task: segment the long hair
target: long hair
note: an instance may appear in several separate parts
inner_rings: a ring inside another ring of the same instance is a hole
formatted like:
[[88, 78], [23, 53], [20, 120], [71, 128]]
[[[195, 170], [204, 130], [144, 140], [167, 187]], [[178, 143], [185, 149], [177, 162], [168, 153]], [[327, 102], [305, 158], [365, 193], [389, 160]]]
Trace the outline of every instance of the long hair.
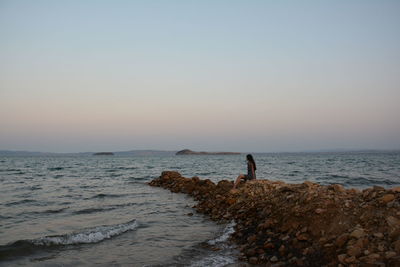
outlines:
[[258, 169], [256, 168], [256, 164], [252, 155], [250, 154], [249, 153], [246, 157], [248, 161], [249, 161], [253, 164], [254, 168], [254, 170]]

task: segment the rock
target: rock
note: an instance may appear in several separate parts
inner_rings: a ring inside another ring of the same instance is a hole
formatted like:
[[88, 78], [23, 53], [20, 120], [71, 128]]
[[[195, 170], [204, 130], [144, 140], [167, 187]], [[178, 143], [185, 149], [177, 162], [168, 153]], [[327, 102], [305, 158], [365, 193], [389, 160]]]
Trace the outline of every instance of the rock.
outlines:
[[377, 238], [382, 238], [385, 236], [381, 233], [374, 233], [373, 236]]
[[356, 260], [357, 259], [353, 256], [349, 257], [347, 257], [344, 261], [347, 263], [354, 263]]
[[345, 234], [340, 235], [336, 240], [335, 243], [336, 246], [340, 248], [344, 246], [344, 245], [347, 241], [349, 237], [349, 235], [345, 233]]
[[350, 235], [350, 237], [357, 238], [357, 239], [362, 237], [366, 234], [365, 233], [363, 229], [355, 229]]
[[286, 249], [284, 245], [281, 245], [278, 251], [279, 251], [280, 255], [283, 256], [285, 255], [286, 251]]
[[330, 186], [327, 188], [332, 189], [337, 192], [344, 192], [346, 191], [344, 187], [342, 185], [338, 184], [334, 184]]
[[348, 248], [347, 253], [348, 255], [357, 257], [361, 255], [362, 253], [362, 249], [360, 247], [354, 246], [352, 246]]
[[274, 256], [270, 258], [270, 261], [273, 262], [277, 262], [278, 260], [279, 259], [275, 256]]
[[346, 263], [345, 260], [347, 256], [346, 254], [341, 254], [337, 256], [339, 262], [344, 263]]
[[398, 240], [394, 242], [393, 241], [392, 246], [397, 253], [400, 254], [400, 240]]
[[392, 251], [387, 251], [385, 254], [385, 258], [389, 259], [394, 257], [398, 254], [396, 252]]
[[375, 260], [380, 258], [381, 256], [377, 253], [373, 253], [368, 256], [368, 257], [372, 259], [376, 259]]
[[392, 194], [388, 194], [384, 195], [384, 196], [380, 198], [380, 202], [385, 203], [385, 204], [389, 202], [390, 202], [395, 199], [395, 196]]
[[325, 212], [325, 210], [320, 208], [317, 208], [315, 211], [316, 214], [320, 214]]
[[400, 185], [399, 187], [395, 187], [390, 189], [390, 191], [398, 193], [400, 192]]
[[304, 233], [296, 235], [296, 238], [300, 241], [305, 241], [309, 239], [309, 236], [307, 234]]
[[264, 248], [267, 249], [271, 249], [275, 248], [274, 244], [271, 243], [267, 241], [267, 242], [264, 243]]
[[249, 263], [252, 264], [257, 264], [258, 260], [258, 258], [256, 257], [250, 257], [249, 259]]
[[255, 235], [253, 235], [249, 237], [248, 236], [247, 240], [250, 244], [251, 243], [257, 240], [257, 236]]
[[173, 171], [164, 171], [163, 173], [162, 171], [161, 178], [167, 178], [172, 179], [181, 177], [181, 174], [179, 172]]
[[386, 219], [388, 225], [392, 228], [399, 228], [400, 226], [400, 220], [392, 216], [388, 216]]
[[384, 188], [380, 186], [373, 186], [373, 190], [376, 191], [385, 191], [385, 188]]
[[236, 199], [234, 198], [229, 198], [225, 201], [229, 204], [227, 205], [232, 205], [236, 203]]
[[247, 250], [245, 254], [249, 257], [257, 255], [256, 254], [256, 250], [253, 248], [251, 248]]

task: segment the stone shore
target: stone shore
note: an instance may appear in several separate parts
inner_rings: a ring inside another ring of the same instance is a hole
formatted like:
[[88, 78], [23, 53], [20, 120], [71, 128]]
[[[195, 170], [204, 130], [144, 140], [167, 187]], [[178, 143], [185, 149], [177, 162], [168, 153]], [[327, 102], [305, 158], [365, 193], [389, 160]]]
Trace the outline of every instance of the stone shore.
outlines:
[[307, 181], [301, 184], [288, 184], [280, 181], [258, 180], [241, 183], [237, 190], [232, 190], [233, 182], [224, 180], [216, 184], [208, 179], [204, 180], [197, 177], [189, 178], [182, 177], [178, 172], [164, 171], [160, 177], [150, 182], [150, 186], [159, 186], [170, 190], [191, 195], [199, 203], [193, 207], [199, 212], [209, 215], [211, 219], [218, 221], [236, 221], [235, 232], [231, 238], [241, 251], [240, 258], [254, 265], [273, 266], [400, 266], [400, 187], [387, 189], [377, 186], [363, 190], [347, 189], [340, 185], [325, 186]]

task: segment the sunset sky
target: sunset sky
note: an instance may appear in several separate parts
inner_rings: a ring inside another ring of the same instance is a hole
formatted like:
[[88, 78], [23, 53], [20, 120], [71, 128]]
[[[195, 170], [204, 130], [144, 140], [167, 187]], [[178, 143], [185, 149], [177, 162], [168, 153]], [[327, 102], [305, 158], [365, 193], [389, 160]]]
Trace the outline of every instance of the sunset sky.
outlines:
[[113, 151], [140, 149], [178, 150], [185, 148], [206, 151], [272, 152], [330, 149], [400, 149], [400, 1], [339, 0], [335, 1], [217, 1], [94, 1], [40, 1], [0, 0], [0, 149], [58, 152]]

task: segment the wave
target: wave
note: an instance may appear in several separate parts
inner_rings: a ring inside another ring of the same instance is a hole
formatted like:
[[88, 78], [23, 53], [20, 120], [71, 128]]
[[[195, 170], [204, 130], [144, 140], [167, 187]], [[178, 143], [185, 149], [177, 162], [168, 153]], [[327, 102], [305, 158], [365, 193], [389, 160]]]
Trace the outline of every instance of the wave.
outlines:
[[234, 247], [230, 246], [226, 243], [229, 239], [232, 233], [234, 233], [234, 228], [236, 224], [233, 220], [225, 228], [220, 236], [214, 239], [207, 242], [207, 244], [212, 246], [216, 246], [220, 249], [218, 251], [214, 251], [210, 253], [204, 257], [195, 260], [191, 262], [190, 267], [197, 267], [206, 266], [219, 267], [228, 266], [235, 263], [236, 261], [235, 251]]
[[0, 260], [12, 257], [15, 257], [28, 254], [45, 247], [59, 246], [76, 245], [82, 244], [97, 243], [102, 241], [135, 229], [139, 226], [135, 219], [125, 223], [110, 225], [99, 226], [87, 229], [80, 232], [76, 232], [68, 234], [51, 236], [47, 236], [35, 239], [27, 240], [19, 240], [8, 245], [0, 246]]
[[52, 167], [48, 168], [48, 170], [53, 171], [59, 170], [63, 170], [65, 168], [63, 167]]
[[30, 203], [38, 202], [36, 200], [30, 199], [25, 199], [23, 200], [17, 201], [6, 203], [5, 206], [11, 206], [23, 204]]
[[101, 193], [96, 195], [95, 195], [91, 197], [91, 199], [98, 198], [102, 198], [109, 197], [114, 198], [126, 196], [126, 194], [107, 194]]
[[387, 186], [394, 185], [398, 184], [398, 182], [387, 179], [377, 180], [379, 179], [370, 179], [362, 177], [357, 177], [355, 178], [351, 178], [344, 182], [345, 185], [356, 186], [362, 185], [365, 186], [378, 185], [382, 186], [386, 185]]
[[86, 243], [97, 243], [128, 231], [134, 230], [138, 227], [136, 220], [133, 220], [126, 223], [119, 224], [113, 225], [100, 226], [88, 229], [82, 232], [75, 233], [57, 236], [48, 236], [40, 238], [33, 240], [29, 240], [35, 245], [40, 246], [63, 245], [88, 244]]
[[120, 167], [117, 169], [122, 170], [134, 170], [139, 168], [137, 167]]
[[51, 214], [54, 214], [61, 213], [69, 208], [70, 207], [63, 207], [65, 208], [54, 209], [50, 209], [41, 211], [37, 211], [23, 212], [17, 215], [25, 215], [29, 214], [34, 215]]
[[6, 169], [0, 169], [0, 172], [20, 172], [23, 170], [19, 169], [10, 168]]
[[88, 214], [92, 213], [108, 211], [131, 206], [136, 206], [141, 204], [139, 203], [123, 203], [121, 204], [109, 205], [105, 207], [99, 208], [88, 208], [74, 211], [73, 213], [76, 214]]
[[107, 211], [115, 209], [115, 207], [108, 207], [106, 208], [89, 208], [75, 211], [75, 212], [72, 213], [76, 214], [87, 214], [99, 212]]
[[221, 235], [215, 239], [211, 240], [210, 239], [207, 243], [210, 245], [215, 245], [219, 243], [225, 243], [234, 232], [235, 231], [234, 228], [236, 224], [234, 221], [232, 221], [226, 226]]
[[209, 255], [197, 261], [193, 262], [190, 266], [191, 267], [201, 267], [206, 266], [215, 267], [219, 267], [228, 266], [235, 263], [235, 257], [231, 255], [218, 254], [216, 255]]

